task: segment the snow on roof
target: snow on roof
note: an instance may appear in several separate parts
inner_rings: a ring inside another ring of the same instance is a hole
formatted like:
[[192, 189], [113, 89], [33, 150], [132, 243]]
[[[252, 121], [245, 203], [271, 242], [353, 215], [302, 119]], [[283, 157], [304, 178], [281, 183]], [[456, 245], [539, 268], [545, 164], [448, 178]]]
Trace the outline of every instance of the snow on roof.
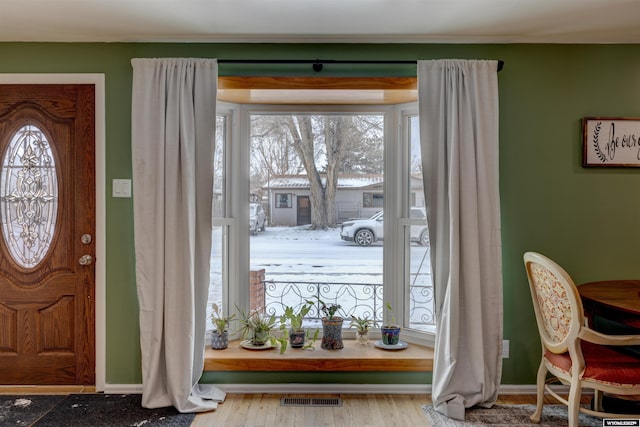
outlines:
[[[338, 177], [337, 187], [345, 189], [352, 188], [364, 188], [383, 183], [384, 180], [382, 175], [376, 174], [348, 175], [345, 174]], [[271, 179], [269, 183], [269, 188], [292, 189], [309, 189], [309, 183], [307, 175], [281, 175]], [[322, 176], [323, 185], [325, 184], [326, 176]]]

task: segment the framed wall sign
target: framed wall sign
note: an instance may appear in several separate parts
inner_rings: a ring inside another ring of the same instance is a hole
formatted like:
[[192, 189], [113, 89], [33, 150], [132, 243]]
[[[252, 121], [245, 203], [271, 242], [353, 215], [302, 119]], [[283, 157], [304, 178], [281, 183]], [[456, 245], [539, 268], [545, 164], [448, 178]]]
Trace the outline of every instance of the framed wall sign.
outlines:
[[583, 118], [583, 167], [640, 167], [640, 118], [620, 118], [587, 117]]

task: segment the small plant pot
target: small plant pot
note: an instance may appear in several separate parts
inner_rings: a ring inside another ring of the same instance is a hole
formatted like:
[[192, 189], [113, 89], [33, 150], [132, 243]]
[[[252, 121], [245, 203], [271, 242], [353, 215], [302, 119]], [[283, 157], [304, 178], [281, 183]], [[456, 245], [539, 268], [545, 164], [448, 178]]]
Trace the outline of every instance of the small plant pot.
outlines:
[[303, 330], [290, 330], [289, 335], [289, 342], [291, 347], [294, 348], [300, 348], [304, 347], [306, 335], [306, 332]]
[[341, 349], [344, 347], [342, 339], [342, 330], [343, 318], [337, 318], [330, 320], [326, 318], [322, 318], [323, 331], [323, 335], [321, 344], [321, 348], [330, 350]]
[[400, 331], [400, 327], [395, 326], [393, 327], [384, 327], [384, 325], [381, 329], [382, 343], [386, 345], [394, 345], [398, 344], [399, 340]]
[[356, 339], [357, 343], [363, 346], [364, 346], [368, 345], [369, 339], [369, 332], [367, 331], [357, 331], [356, 334]]
[[268, 342], [269, 338], [269, 331], [254, 331], [253, 336], [251, 340], [251, 344], [255, 346], [262, 346]]
[[228, 331], [224, 330], [221, 334], [217, 331], [212, 331], [211, 336], [211, 348], [215, 350], [220, 350], [228, 348]]

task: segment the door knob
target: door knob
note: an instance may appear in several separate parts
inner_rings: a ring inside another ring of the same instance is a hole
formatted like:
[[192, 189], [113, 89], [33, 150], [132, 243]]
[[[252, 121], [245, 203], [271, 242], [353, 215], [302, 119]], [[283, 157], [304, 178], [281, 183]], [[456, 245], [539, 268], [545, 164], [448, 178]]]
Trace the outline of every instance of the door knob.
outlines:
[[92, 262], [93, 261], [92, 256], [85, 254], [79, 260], [79, 264], [82, 265], [90, 265]]

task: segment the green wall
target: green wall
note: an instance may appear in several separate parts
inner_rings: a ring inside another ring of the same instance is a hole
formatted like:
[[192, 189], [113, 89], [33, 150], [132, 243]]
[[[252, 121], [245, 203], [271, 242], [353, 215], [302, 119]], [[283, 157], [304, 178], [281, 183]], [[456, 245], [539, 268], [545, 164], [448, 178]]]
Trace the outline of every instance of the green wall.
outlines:
[[[110, 198], [112, 178], [131, 178], [130, 136], [131, 72], [130, 59], [134, 57], [206, 57], [232, 59], [360, 59], [403, 60], [445, 58], [480, 58], [505, 60], [505, 67], [499, 74], [500, 100], [500, 176], [503, 250], [505, 339], [511, 340], [511, 357], [504, 362], [503, 384], [534, 384], [540, 351], [530, 297], [522, 264], [522, 254], [527, 250], [537, 250], [557, 260], [574, 278], [577, 283], [616, 278], [638, 278], [639, 271], [634, 248], [640, 237], [638, 222], [640, 215], [640, 170], [628, 168], [613, 169], [581, 168], [581, 118], [587, 116], [640, 117], [640, 45], [531, 45], [327, 44], [160, 44], [0, 43], [0, 73], [105, 73], [106, 79], [107, 334], [107, 384], [141, 383], [134, 263], [132, 200]], [[363, 374], [324, 376], [309, 374], [205, 374], [205, 380], [227, 382], [326, 382], [385, 383], [429, 381], [430, 376]], [[414, 66], [335, 66], [326, 66], [323, 75], [415, 75]], [[307, 66], [275, 67], [220, 64], [220, 74], [272, 74], [299, 75], [312, 74]]]

